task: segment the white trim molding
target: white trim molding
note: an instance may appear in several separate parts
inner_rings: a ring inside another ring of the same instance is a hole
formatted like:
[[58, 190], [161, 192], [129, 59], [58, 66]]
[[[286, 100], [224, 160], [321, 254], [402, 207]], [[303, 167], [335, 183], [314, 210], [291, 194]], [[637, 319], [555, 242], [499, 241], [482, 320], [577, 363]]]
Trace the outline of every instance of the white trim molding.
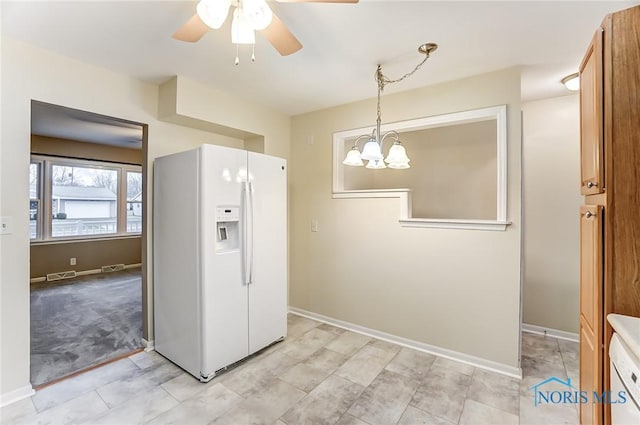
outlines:
[[35, 391], [31, 385], [27, 385], [12, 391], [6, 393], [0, 394], [0, 408], [4, 407], [21, 400], [29, 397], [35, 394]]
[[477, 220], [455, 219], [435, 219], [413, 218], [401, 218], [399, 221], [402, 227], [419, 227], [432, 228], [455, 229], [478, 230], [505, 231], [507, 226], [512, 223], [508, 221], [490, 220]]
[[[96, 274], [105, 273], [100, 269], [89, 269], [82, 271], [76, 272], [76, 276], [80, 276]], [[135, 263], [133, 264], [124, 265], [124, 270], [138, 268], [142, 266], [142, 263]], [[37, 283], [44, 282], [48, 279], [45, 277], [30, 278], [30, 283]]]
[[289, 311], [290, 313], [325, 323], [351, 331], [409, 348], [473, 366], [482, 369], [519, 379], [522, 379], [522, 369], [474, 356], [443, 348], [402, 337], [354, 324], [290, 306]]
[[568, 332], [560, 330], [549, 328], [528, 324], [522, 323], [522, 331], [525, 332], [537, 334], [575, 342], [579, 342], [579, 335], [576, 333]]

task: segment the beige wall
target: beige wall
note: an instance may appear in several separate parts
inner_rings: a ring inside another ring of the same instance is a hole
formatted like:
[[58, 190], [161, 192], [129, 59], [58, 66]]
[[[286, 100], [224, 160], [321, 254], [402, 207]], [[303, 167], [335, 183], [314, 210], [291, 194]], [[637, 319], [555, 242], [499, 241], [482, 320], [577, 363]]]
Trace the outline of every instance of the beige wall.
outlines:
[[88, 142], [82, 142], [70, 140], [37, 135], [31, 135], [31, 153], [36, 154], [60, 156], [74, 158], [90, 159], [131, 164], [143, 165], [143, 156], [142, 149], [135, 149], [125, 148]]
[[[497, 176], [496, 119], [478, 122], [453, 125], [400, 133], [401, 139], [411, 160], [411, 168], [404, 170], [385, 169], [381, 170], [370, 170], [363, 167], [343, 166], [345, 170], [345, 190], [412, 188], [412, 218], [480, 219], [495, 220], [497, 215]], [[389, 149], [385, 141], [385, 153]], [[354, 143], [349, 142], [347, 149]]]
[[[2, 37], [1, 99], [2, 105], [0, 184], [0, 215], [13, 217], [13, 234], [0, 236], [0, 289], [1, 303], [0, 394], [4, 395], [14, 391], [22, 391], [29, 387], [29, 256], [28, 211], [28, 169], [30, 150], [30, 104], [32, 99], [148, 124], [147, 169], [146, 182], [148, 191], [152, 190], [152, 160], [159, 156], [189, 149], [207, 142], [234, 147], [244, 147], [243, 140], [164, 122], [157, 120], [158, 100], [158, 86], [141, 81], [16, 41]], [[265, 136], [265, 152], [288, 158], [290, 123], [288, 117], [262, 108], [263, 117], [255, 127], [254, 132]], [[227, 104], [228, 113], [236, 116], [234, 123], [243, 119], [252, 120], [254, 116], [246, 116], [241, 108], [245, 103], [237, 102], [231, 105]], [[150, 236], [143, 249], [146, 253], [146, 274], [152, 282], [152, 241]], [[219, 100], [204, 93], [185, 93], [193, 98], [203, 109], [207, 101], [214, 106]], [[150, 307], [146, 312], [147, 326], [146, 333], [152, 339], [152, 311]], [[144, 200], [147, 212], [152, 203], [150, 191]], [[152, 214], [147, 214], [146, 227], [151, 230]], [[147, 298], [152, 300], [152, 285], [145, 289]], [[254, 106], [251, 113], [257, 113], [262, 109]]]
[[[104, 265], [123, 264], [128, 265], [141, 263], [141, 237], [128, 237], [130, 238], [109, 239], [94, 241], [89, 240], [80, 242], [30, 245], [30, 277], [45, 277], [46, 274], [70, 270], [81, 271], [100, 269]], [[73, 256], [77, 261], [76, 266], [69, 266], [69, 260]]]
[[[508, 219], [513, 223], [504, 231], [481, 231], [450, 229], [404, 228], [398, 224], [399, 208], [398, 199], [332, 199], [332, 132], [371, 125], [375, 117], [375, 99], [355, 103], [294, 117], [292, 122], [291, 175], [290, 304], [295, 307], [410, 339], [474, 356], [514, 368], [519, 366], [521, 198], [520, 77], [519, 69], [511, 69], [466, 79], [386, 96], [382, 100], [383, 120], [393, 122], [503, 104], [508, 104]], [[310, 232], [311, 219], [318, 219], [318, 233]], [[307, 143], [311, 135], [315, 143]]]
[[523, 105], [523, 161], [524, 257], [523, 323], [570, 332], [578, 333], [579, 271], [579, 207], [583, 201], [580, 194], [579, 98], [578, 94], [525, 103]]

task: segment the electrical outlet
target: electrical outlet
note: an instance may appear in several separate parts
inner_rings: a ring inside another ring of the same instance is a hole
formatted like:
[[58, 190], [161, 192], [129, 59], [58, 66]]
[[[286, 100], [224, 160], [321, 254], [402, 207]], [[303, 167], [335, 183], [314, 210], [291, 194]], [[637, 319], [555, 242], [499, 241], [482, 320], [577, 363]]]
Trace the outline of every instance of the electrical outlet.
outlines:
[[74, 257], [70, 258], [70, 265], [76, 265], [76, 259], [77, 258]]
[[316, 219], [312, 219], [311, 222], [311, 231], [314, 232], [318, 232], [318, 221]]

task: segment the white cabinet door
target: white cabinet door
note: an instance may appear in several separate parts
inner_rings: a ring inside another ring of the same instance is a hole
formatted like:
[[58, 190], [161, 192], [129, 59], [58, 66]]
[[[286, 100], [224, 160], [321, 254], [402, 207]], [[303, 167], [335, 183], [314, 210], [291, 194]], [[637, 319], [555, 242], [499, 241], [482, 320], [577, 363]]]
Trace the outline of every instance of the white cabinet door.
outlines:
[[[200, 150], [201, 154], [200, 168], [201, 176], [200, 196], [201, 202], [200, 214], [201, 260], [202, 292], [201, 297], [203, 346], [202, 359], [202, 374], [209, 376], [219, 369], [240, 360], [248, 355], [248, 288], [242, 278], [242, 262], [241, 243], [234, 250], [219, 240], [216, 216], [216, 207], [242, 207], [242, 181], [247, 171], [247, 155], [245, 151], [210, 145], [203, 145]], [[234, 237], [233, 232], [242, 228], [242, 222], [238, 222], [237, 228], [233, 230], [233, 222], [225, 232], [229, 238]], [[240, 235], [235, 235], [240, 240]]]
[[251, 269], [252, 283], [249, 284], [249, 352], [253, 353], [286, 335], [287, 319], [287, 182], [286, 160], [250, 152], [248, 156], [249, 179], [251, 184], [253, 211], [253, 251]]

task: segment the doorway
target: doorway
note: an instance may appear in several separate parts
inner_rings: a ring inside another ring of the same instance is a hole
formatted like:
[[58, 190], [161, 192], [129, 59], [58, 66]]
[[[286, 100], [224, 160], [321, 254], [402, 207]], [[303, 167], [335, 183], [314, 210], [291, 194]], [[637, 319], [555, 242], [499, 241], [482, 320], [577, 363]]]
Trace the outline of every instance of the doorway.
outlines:
[[31, 358], [31, 383], [37, 388], [141, 350], [143, 342], [144, 266], [144, 193], [146, 138], [147, 133], [145, 124], [32, 100], [31, 109], [30, 218]]

